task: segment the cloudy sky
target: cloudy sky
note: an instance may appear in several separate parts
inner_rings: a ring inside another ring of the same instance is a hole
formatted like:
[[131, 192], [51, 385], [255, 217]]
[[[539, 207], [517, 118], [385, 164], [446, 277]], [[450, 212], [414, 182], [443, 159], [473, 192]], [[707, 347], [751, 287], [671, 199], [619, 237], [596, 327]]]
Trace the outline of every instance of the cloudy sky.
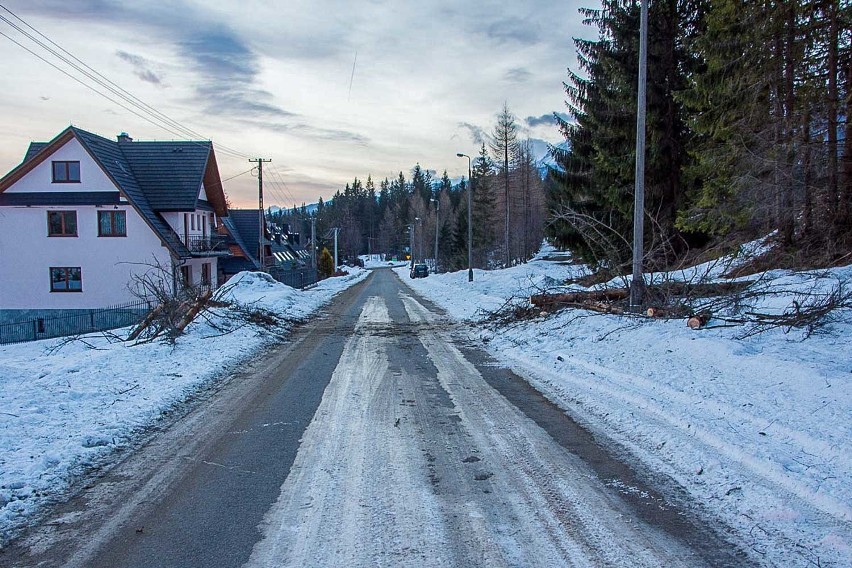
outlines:
[[593, 37], [594, 31], [583, 25], [577, 8], [597, 5], [597, 0], [477, 0], [350, 0], [208, 1], [174, 0], [0, 0], [0, 110], [0, 176], [19, 163], [30, 141], [49, 140], [70, 124], [110, 138], [125, 130], [137, 140], [168, 140], [189, 138], [173, 127], [171, 132], [98, 95], [36, 56], [42, 57], [87, 84], [95, 83], [22, 34], [22, 29], [56, 51], [51, 41], [150, 107], [214, 143], [222, 177], [228, 194], [235, 207], [256, 205], [256, 180], [249, 171], [248, 156], [273, 159], [265, 169], [265, 203], [290, 205], [329, 197], [355, 177], [378, 180], [409, 172], [415, 164], [455, 177], [467, 174], [467, 161], [456, 157], [456, 152], [476, 153], [483, 133], [490, 132], [504, 101], [518, 118], [525, 136], [542, 143], [562, 140], [550, 117], [565, 110], [562, 86], [568, 67], [576, 68], [572, 37]]

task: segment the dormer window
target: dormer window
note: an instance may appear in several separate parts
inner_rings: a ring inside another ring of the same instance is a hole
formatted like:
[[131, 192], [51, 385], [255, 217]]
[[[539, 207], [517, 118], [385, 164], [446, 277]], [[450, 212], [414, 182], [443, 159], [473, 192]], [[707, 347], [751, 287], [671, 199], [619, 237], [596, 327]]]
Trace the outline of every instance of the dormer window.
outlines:
[[52, 179], [53, 183], [80, 183], [80, 161], [52, 161]]

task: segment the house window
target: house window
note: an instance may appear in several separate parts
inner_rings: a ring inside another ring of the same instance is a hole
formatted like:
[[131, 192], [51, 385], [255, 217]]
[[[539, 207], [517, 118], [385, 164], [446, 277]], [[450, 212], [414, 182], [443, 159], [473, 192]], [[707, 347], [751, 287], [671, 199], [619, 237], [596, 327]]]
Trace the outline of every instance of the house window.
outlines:
[[52, 161], [52, 167], [53, 183], [80, 183], [80, 161]]
[[192, 275], [191, 266], [180, 266], [181, 280], [181, 284], [185, 287], [190, 287], [192, 284]]
[[112, 211], [98, 211], [98, 235], [101, 237], [126, 237], [126, 211], [122, 210], [114, 210]]
[[48, 236], [53, 237], [77, 237], [77, 231], [76, 211], [48, 211], [47, 215], [48, 225]]
[[201, 283], [204, 286], [211, 286], [211, 264], [209, 263], [202, 264]]
[[50, 278], [51, 292], [82, 292], [82, 276], [80, 267], [50, 267]]
[[191, 230], [193, 230], [194, 231], [196, 227], [195, 226], [195, 215], [190, 215], [191, 226]]

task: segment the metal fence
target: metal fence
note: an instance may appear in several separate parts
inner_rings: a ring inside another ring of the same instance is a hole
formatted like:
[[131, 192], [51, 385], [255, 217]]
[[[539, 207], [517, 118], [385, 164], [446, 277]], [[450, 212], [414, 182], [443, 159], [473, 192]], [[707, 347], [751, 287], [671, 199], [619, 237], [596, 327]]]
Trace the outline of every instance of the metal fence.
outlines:
[[133, 303], [99, 309], [88, 310], [63, 316], [49, 317], [41, 317], [25, 321], [0, 324], [0, 344], [9, 344], [109, 330], [131, 325], [140, 321], [151, 309], [151, 305], [145, 300]]
[[290, 270], [286, 270], [274, 267], [268, 270], [269, 274], [277, 281], [292, 287], [301, 289], [316, 283], [319, 279], [317, 270], [309, 268]]
[[191, 235], [184, 238], [184, 243], [191, 252], [196, 253], [205, 253], [228, 252], [228, 237], [214, 234], [215, 235]]

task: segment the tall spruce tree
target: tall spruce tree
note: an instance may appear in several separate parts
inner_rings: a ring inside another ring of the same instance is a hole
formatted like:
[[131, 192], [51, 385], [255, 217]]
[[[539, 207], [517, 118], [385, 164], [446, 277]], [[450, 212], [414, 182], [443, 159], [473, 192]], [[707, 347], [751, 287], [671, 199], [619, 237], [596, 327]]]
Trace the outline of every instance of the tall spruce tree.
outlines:
[[498, 242], [498, 219], [496, 209], [496, 201], [494, 183], [494, 169], [487, 148], [483, 142], [478, 156], [473, 163], [472, 179], [473, 197], [472, 226], [472, 242], [475, 265], [484, 268], [489, 268], [492, 262], [497, 260], [495, 253], [500, 250]]
[[[552, 151], [558, 167], [550, 172], [548, 202], [553, 216], [548, 235], [558, 243], [571, 247], [589, 262], [623, 269], [631, 257], [638, 57], [639, 4], [633, 1], [604, 0], [601, 10], [584, 9], [585, 23], [598, 27], [599, 37], [595, 40], [575, 40], [580, 70], [570, 73], [565, 87], [571, 120], [557, 120], [567, 142], [567, 148]], [[700, 14], [701, 0], [660, 0], [651, 4], [648, 46], [647, 139], [645, 186], [646, 242], [646, 249], [661, 262], [668, 260], [685, 244], [675, 227], [675, 219], [685, 191], [683, 169], [689, 158], [690, 136], [684, 122], [683, 110], [673, 95], [685, 85], [685, 77], [692, 60], [683, 50], [684, 34], [693, 33], [696, 12]]]

